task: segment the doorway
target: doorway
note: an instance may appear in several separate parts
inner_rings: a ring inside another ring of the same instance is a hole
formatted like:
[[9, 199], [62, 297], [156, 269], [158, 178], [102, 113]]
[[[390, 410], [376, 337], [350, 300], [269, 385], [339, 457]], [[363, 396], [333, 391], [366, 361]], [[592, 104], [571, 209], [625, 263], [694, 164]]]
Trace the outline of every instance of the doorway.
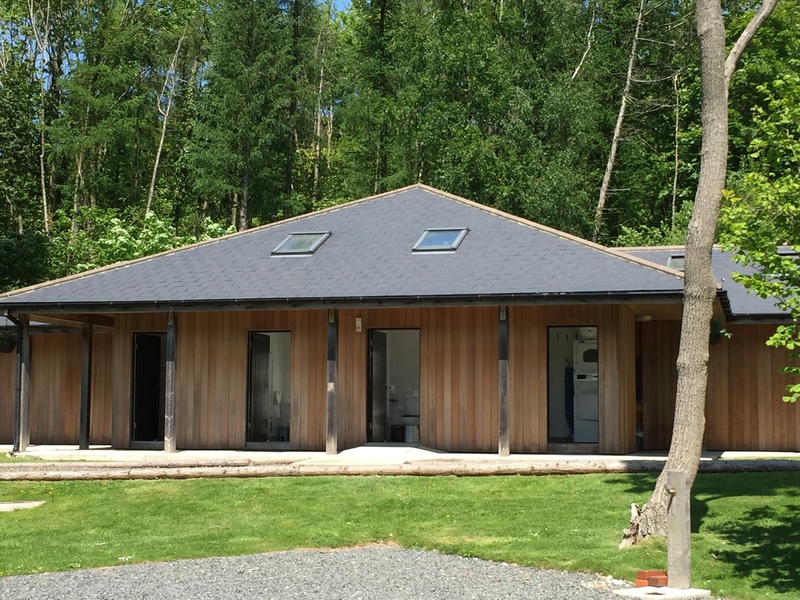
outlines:
[[418, 329], [369, 329], [369, 346], [367, 400], [367, 442], [418, 443], [420, 414], [419, 403], [420, 373], [420, 346]]
[[552, 444], [597, 444], [599, 439], [599, 389], [598, 328], [594, 326], [575, 327], [548, 327], [548, 442]]
[[249, 332], [248, 416], [246, 442], [246, 447], [273, 448], [288, 448], [290, 440], [291, 398], [290, 382], [291, 378], [290, 363], [291, 332]]
[[163, 443], [164, 437], [165, 404], [166, 356], [166, 333], [134, 333], [134, 348], [131, 441], [141, 443]]

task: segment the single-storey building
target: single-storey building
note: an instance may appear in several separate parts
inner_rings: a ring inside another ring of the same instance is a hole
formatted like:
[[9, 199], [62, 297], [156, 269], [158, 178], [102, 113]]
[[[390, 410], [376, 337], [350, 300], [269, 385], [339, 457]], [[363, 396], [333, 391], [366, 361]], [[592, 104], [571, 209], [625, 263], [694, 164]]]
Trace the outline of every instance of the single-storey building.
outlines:
[[[667, 449], [671, 428], [683, 286], [679, 248], [610, 249], [419, 184], [199, 244], [41, 284], [0, 296], [8, 330], [20, 332], [16, 353], [0, 354], [0, 440], [23, 449], [29, 444], [109, 444], [116, 448], [212, 449], [283, 448], [336, 451], [372, 442], [419, 444], [444, 451], [518, 453], [573, 452], [625, 453], [640, 449]], [[706, 443], [709, 449], [800, 450], [800, 421], [796, 407], [779, 401], [786, 378], [778, 372], [786, 355], [763, 344], [784, 314], [731, 281], [729, 257], [715, 250], [715, 266], [725, 264], [715, 314], [732, 336], [712, 346]]]

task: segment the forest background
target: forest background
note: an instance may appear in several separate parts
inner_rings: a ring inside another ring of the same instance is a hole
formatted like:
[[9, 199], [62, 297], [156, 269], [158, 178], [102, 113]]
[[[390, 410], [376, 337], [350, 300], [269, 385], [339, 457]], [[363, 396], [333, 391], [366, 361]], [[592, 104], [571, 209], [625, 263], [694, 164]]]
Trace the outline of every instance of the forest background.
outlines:
[[[699, 172], [701, 78], [692, 1], [665, 0], [355, 0], [341, 11], [333, 1], [303, 0], [1, 0], [0, 11], [0, 291], [171, 248], [419, 182], [588, 238], [593, 238], [598, 201], [616, 130], [618, 146], [599, 223], [597, 240], [613, 246], [682, 243]], [[797, 113], [800, 85], [800, 0], [783, 0], [747, 50], [731, 83], [729, 185], [738, 200], [760, 192], [755, 183], [799, 168], [790, 144], [774, 143], [777, 138], [797, 138], [798, 125], [785, 115]], [[758, 3], [724, 2], [728, 37], [735, 41]]]

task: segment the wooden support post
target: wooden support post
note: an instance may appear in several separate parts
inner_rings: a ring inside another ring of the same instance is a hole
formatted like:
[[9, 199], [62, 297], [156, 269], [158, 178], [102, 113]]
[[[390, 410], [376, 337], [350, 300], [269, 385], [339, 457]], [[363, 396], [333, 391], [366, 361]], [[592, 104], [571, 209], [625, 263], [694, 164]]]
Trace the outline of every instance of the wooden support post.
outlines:
[[82, 326], [82, 358], [81, 381], [80, 412], [79, 449], [88, 449], [89, 445], [90, 414], [92, 369], [93, 339], [94, 329], [93, 324], [87, 324]]
[[672, 497], [668, 507], [667, 524], [668, 580], [670, 587], [678, 589], [691, 589], [691, 545], [690, 541], [691, 525], [690, 508], [691, 490], [687, 471], [672, 470], [667, 473], [667, 483]]
[[508, 314], [507, 306], [501, 306], [499, 322], [499, 375], [498, 379], [499, 385], [498, 389], [499, 401], [499, 416], [498, 420], [499, 428], [498, 442], [500, 456], [506, 456], [510, 455], [509, 430], [509, 367], [508, 363], [509, 345]]
[[30, 444], [30, 388], [31, 384], [30, 369], [31, 358], [30, 347], [30, 324], [28, 315], [22, 315], [19, 319], [22, 331], [19, 348], [18, 391], [18, 422], [17, 445], [16, 451], [25, 452]]
[[164, 436], [164, 451], [168, 453], [174, 453], [176, 449], [175, 426], [175, 379], [176, 331], [173, 312], [170, 310], [168, 318], [166, 345], [165, 411]]
[[337, 360], [337, 315], [335, 309], [329, 309], [327, 344], [327, 383], [326, 406], [326, 454], [337, 454], [338, 450], [336, 402], [337, 398], [337, 381], [338, 377]]

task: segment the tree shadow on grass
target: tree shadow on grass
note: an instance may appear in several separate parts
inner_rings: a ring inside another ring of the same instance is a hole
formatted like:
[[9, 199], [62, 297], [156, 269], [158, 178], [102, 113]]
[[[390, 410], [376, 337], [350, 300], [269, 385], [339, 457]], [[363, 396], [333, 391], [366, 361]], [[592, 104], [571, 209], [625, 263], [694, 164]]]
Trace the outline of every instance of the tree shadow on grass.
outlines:
[[752, 581], [753, 588], [770, 589], [780, 593], [789, 593], [796, 594], [800, 592], [800, 512], [800, 505], [788, 505], [775, 508], [767, 506], [753, 508], [745, 512], [741, 518], [711, 527], [710, 530], [732, 544], [736, 548], [712, 550], [716, 559], [729, 564], [736, 575]]

